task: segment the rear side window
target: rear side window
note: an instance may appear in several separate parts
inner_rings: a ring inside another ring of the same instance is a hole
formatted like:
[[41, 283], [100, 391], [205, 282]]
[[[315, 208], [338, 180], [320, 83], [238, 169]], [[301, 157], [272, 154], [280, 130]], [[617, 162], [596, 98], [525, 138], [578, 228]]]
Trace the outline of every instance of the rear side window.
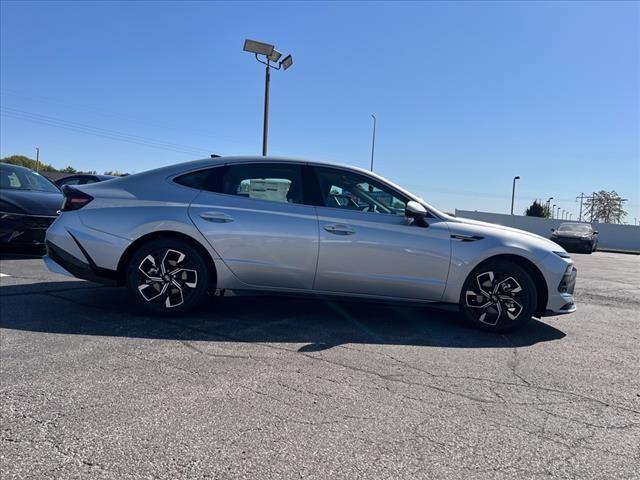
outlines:
[[219, 192], [219, 181], [217, 181], [223, 168], [221, 167], [212, 168], [188, 173], [175, 178], [174, 181], [179, 184], [182, 185], [200, 190], [207, 190], [217, 192]]
[[247, 164], [226, 166], [223, 177], [221, 193], [240, 196], [252, 199], [272, 201], [277, 202], [303, 204], [302, 166], [291, 164], [264, 164]]

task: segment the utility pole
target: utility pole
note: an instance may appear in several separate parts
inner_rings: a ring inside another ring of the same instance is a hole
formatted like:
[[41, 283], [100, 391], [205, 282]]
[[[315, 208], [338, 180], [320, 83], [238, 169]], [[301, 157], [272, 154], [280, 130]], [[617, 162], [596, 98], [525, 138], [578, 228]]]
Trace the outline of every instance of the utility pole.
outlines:
[[377, 120], [375, 115], [371, 114], [372, 119], [373, 117], [373, 130], [372, 141], [371, 158], [371, 162], [370, 171], [372, 171], [373, 173], [374, 156], [375, 143], [376, 127]]
[[40, 171], [39, 170], [39, 147], [36, 147], [36, 172]]
[[596, 196], [596, 194], [597, 193], [593, 192], [591, 198], [591, 205], [590, 218], [590, 222], [592, 222], [594, 221], [593, 214], [594, 204]]
[[579, 197], [580, 200], [580, 207], [578, 221], [582, 221], [582, 216], [583, 200], [588, 198], [582, 191], [580, 195], [576, 197], [576, 201], [577, 201]]

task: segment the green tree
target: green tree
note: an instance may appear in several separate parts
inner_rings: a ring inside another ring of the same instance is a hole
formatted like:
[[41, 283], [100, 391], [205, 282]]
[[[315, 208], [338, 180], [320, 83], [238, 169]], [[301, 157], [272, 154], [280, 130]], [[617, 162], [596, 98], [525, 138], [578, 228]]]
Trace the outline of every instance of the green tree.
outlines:
[[60, 170], [60, 172], [73, 174], [78, 173], [76, 169], [70, 166], [68, 166], [63, 169]]
[[530, 207], [529, 206], [525, 212], [526, 216], [538, 217], [545, 218], [549, 216], [548, 208], [542, 204], [539, 200], [535, 200]]
[[58, 171], [51, 165], [40, 162], [38, 166], [37, 161], [26, 156], [20, 155], [13, 155], [0, 159], [0, 162], [2, 162], [25, 167], [30, 169], [40, 171], [49, 171], [53, 172]]

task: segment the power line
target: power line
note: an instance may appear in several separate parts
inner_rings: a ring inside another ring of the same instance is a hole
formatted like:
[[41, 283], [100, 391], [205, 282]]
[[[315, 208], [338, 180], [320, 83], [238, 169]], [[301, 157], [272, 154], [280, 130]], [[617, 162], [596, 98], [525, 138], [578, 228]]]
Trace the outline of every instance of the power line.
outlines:
[[[4, 89], [0, 91], [0, 95], [7, 96], [17, 97], [38, 102], [65, 106], [103, 116], [108, 117], [126, 119], [136, 123], [166, 129], [175, 130], [180, 125], [164, 123], [156, 122], [150, 122], [142, 117], [121, 113], [115, 111], [66, 101], [38, 95], [27, 95], [11, 90]], [[244, 146], [244, 144], [227, 137], [215, 136], [220, 140], [224, 140], [225, 142]], [[194, 128], [190, 126], [189, 130], [198, 132], [209, 135], [212, 133], [203, 129]]]
[[77, 122], [72, 122], [57, 118], [33, 113], [2, 106], [0, 109], [2, 116], [72, 131], [114, 140], [146, 146], [159, 149], [194, 155], [200, 155], [210, 153], [208, 149], [173, 143], [155, 139], [92, 126], [90, 125]]

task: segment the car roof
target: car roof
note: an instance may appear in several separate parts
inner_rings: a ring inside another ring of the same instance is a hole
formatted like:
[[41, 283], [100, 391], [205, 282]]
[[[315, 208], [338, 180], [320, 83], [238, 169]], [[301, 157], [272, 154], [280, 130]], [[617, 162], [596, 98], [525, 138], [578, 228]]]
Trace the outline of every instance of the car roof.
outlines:
[[2, 168], [12, 170], [10, 169], [16, 170], [20, 170], [29, 172], [33, 172], [34, 171], [26, 167], [8, 163], [2, 162], [0, 162], [0, 165]]

